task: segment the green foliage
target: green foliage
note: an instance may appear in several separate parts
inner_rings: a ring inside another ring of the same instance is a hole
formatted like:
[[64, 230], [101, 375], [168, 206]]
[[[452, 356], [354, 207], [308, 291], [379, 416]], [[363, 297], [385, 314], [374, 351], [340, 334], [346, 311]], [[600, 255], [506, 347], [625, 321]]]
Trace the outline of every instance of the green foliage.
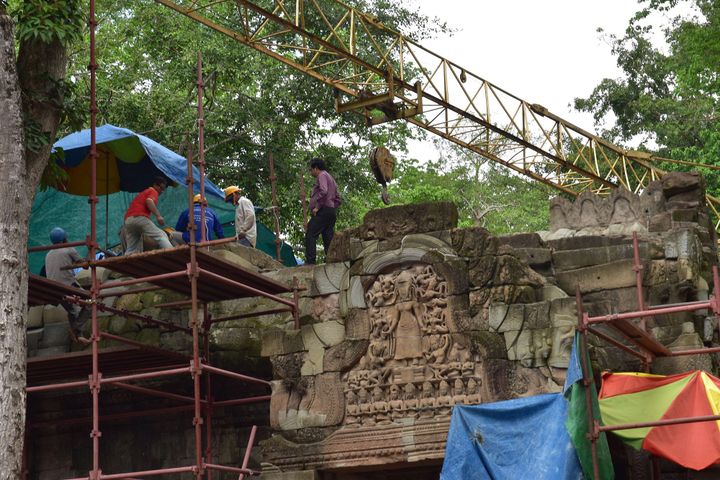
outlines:
[[3, 3], [3, 7], [9, 5], [11, 14], [17, 23], [16, 38], [18, 42], [29, 41], [39, 41], [50, 43], [57, 40], [66, 45], [70, 45], [82, 37], [83, 16], [77, 13], [82, 12], [85, 3], [81, 0], [11, 0]]
[[[720, 105], [720, 2], [716, 0], [652, 0], [636, 13], [622, 38], [610, 37], [613, 52], [625, 77], [617, 79], [603, 79], [589, 97], [575, 100], [576, 109], [593, 113], [596, 122], [600, 126], [610, 113], [616, 120], [604, 134], [617, 142], [641, 141], [641, 149], [654, 150], [662, 156], [706, 164], [716, 164], [720, 131], [718, 111]], [[710, 191], [716, 194], [720, 186], [716, 172], [703, 170], [710, 177], [708, 183]], [[659, 30], [663, 32], [667, 48], [659, 48], [652, 40]], [[677, 6], [690, 7], [693, 14], [678, 15]], [[662, 16], [670, 16], [669, 24], [661, 29]], [[682, 167], [665, 163], [662, 168], [677, 169]]]
[[459, 227], [483, 226], [495, 234], [504, 234], [537, 231], [547, 229], [549, 222], [548, 200], [556, 194], [548, 187], [528, 180], [459, 147], [444, 147], [442, 159], [423, 166], [412, 162], [400, 166], [397, 181], [390, 185], [389, 192], [393, 203], [399, 204], [432, 201], [452, 201], [459, 207]]

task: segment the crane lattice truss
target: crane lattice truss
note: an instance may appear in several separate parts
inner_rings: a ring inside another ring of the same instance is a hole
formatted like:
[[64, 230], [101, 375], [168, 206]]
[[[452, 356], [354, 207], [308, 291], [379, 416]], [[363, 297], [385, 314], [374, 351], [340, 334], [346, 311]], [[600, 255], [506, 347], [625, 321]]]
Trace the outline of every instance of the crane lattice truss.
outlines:
[[[540, 105], [529, 103], [425, 48], [416, 42], [387, 27], [374, 17], [335, 0], [155, 0], [164, 5], [335, 88], [337, 112], [355, 111], [366, 116], [368, 124], [403, 119], [522, 174], [574, 196], [587, 190], [602, 195], [622, 186], [637, 194], [651, 181], [660, 178], [665, 172], [652, 164], [655, 158], [646, 153], [623, 149], [556, 116]], [[708, 196], [708, 204], [717, 218], [720, 200]]]

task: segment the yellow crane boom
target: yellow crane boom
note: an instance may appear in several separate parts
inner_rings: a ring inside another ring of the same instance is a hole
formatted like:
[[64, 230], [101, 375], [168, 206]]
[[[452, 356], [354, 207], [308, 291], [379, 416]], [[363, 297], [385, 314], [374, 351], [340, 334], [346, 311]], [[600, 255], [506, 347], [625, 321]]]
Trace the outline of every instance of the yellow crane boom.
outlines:
[[[336, 93], [335, 105], [338, 112], [353, 111], [364, 115], [369, 125], [399, 119], [403, 119], [529, 177], [572, 195], [588, 190], [603, 195], [620, 186], [637, 193], [651, 181], [660, 178], [665, 172], [653, 164], [660, 159], [646, 153], [623, 149], [556, 116], [540, 105], [529, 103], [425, 48], [421, 45], [384, 25], [376, 18], [336, 0], [154, 0], [159, 3], [265, 54], [334, 88]], [[717, 218], [720, 201], [708, 195], [708, 204]]]

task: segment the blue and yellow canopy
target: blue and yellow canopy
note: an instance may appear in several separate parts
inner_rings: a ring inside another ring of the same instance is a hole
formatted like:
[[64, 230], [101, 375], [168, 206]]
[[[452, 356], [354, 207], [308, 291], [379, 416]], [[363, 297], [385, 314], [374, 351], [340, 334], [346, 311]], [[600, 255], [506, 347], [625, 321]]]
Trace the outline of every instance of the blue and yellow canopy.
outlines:
[[[126, 129], [108, 125], [96, 128], [97, 160], [97, 195], [105, 195], [121, 191], [130, 192], [139, 192], [151, 185], [154, 177], [163, 176], [181, 185], [186, 183], [188, 160], [149, 138]], [[53, 159], [68, 175], [68, 179], [57, 189], [71, 194], [88, 196], [91, 192], [90, 129], [67, 135], [53, 144]], [[223, 192], [215, 185], [206, 179], [205, 184], [206, 195], [224, 198]], [[193, 166], [194, 191], [199, 194], [199, 170]]]

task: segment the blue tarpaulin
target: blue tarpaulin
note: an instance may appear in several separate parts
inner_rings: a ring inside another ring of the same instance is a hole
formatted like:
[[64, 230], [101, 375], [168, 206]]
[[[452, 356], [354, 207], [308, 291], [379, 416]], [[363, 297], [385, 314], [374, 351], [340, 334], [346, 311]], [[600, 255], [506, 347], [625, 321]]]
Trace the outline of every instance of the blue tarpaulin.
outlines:
[[579, 461], [564, 424], [567, 411], [567, 402], [561, 393], [541, 395], [473, 406], [454, 406], [441, 476], [441, 480], [470, 480], [477, 479], [510, 480], [526, 479], [539, 480], [577, 480], [583, 478]]

